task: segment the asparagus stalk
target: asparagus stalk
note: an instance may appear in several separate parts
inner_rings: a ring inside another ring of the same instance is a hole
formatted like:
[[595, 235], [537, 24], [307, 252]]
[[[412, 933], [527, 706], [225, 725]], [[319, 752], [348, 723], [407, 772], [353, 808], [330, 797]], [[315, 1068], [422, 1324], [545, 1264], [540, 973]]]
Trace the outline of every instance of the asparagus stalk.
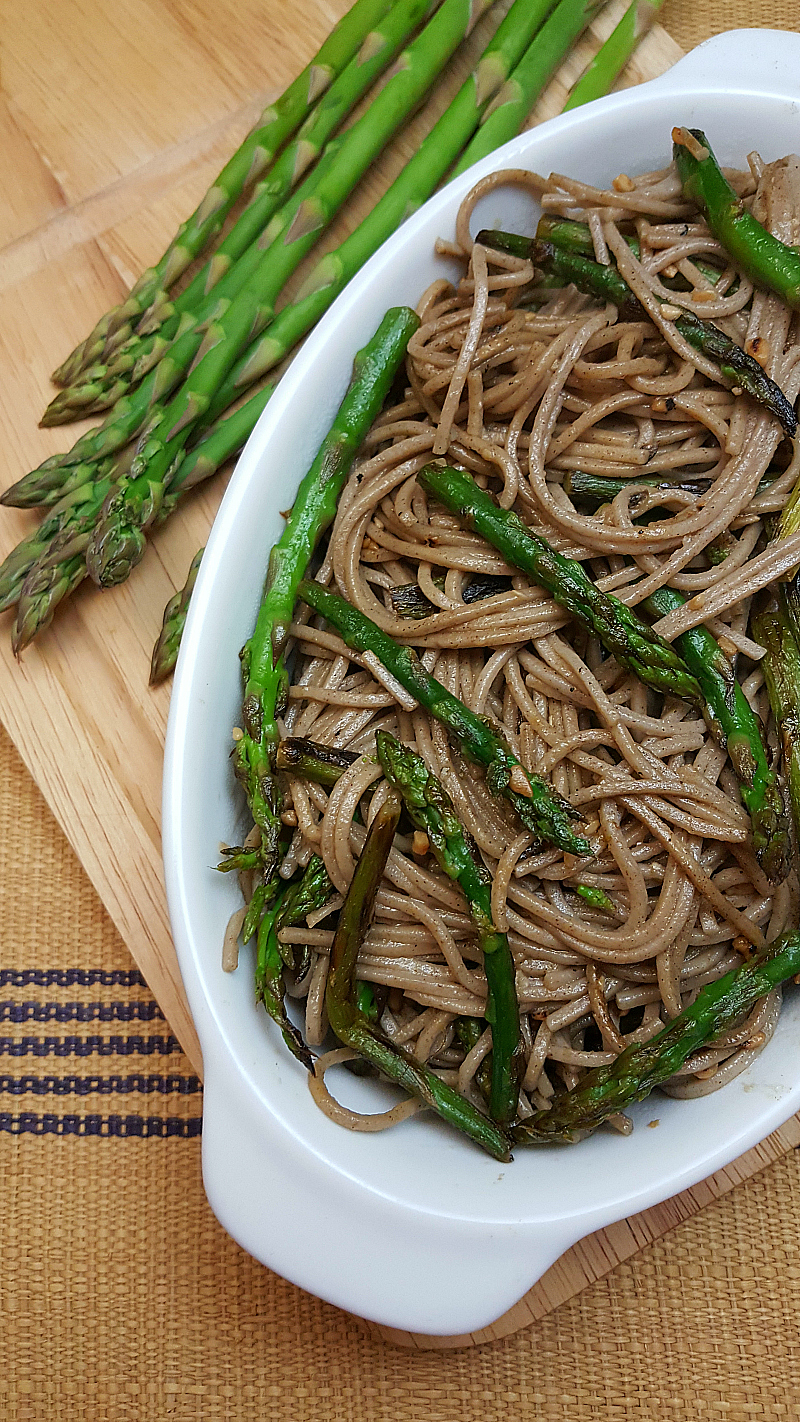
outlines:
[[709, 479], [686, 477], [679, 473], [674, 477], [654, 475], [649, 476], [636, 474], [630, 478], [618, 478], [593, 474], [585, 471], [576, 470], [568, 473], [564, 481], [564, 488], [572, 500], [594, 509], [612, 501], [620, 493], [627, 489], [643, 487], [663, 493], [666, 497], [677, 492], [684, 492], [698, 498], [707, 493], [711, 483]]
[[698, 681], [672, 646], [659, 637], [635, 612], [611, 594], [600, 592], [579, 563], [553, 550], [545, 540], [530, 530], [515, 513], [503, 509], [466, 473], [429, 464], [417, 476], [422, 487], [452, 511], [461, 514], [468, 526], [478, 531], [509, 563], [523, 571], [594, 634], [623, 667], [633, 672], [644, 684], [665, 695], [679, 696], [704, 711], [705, 704]]
[[769, 595], [765, 603], [758, 607], [752, 617], [752, 633], [767, 651], [761, 663], [771, 706], [781, 739], [796, 839], [800, 843], [800, 646], [787, 604], [786, 590], [782, 585]]
[[[391, 62], [404, 42], [439, 0], [397, 0], [379, 26], [370, 31], [356, 55], [341, 72], [257, 187], [254, 196], [208, 262], [175, 301], [169, 301], [163, 291], [143, 314], [133, 334], [114, 352], [108, 364], [97, 364], [83, 371], [78, 384], [73, 382], [52, 401], [42, 422], [46, 424], [61, 423], [62, 417], [75, 418], [76, 412], [90, 413], [107, 407], [152, 367], [182, 326], [181, 317], [192, 318], [195, 325], [210, 317], [215, 307], [208, 295], [257, 239], [352, 108]], [[157, 341], [143, 340], [170, 320]], [[235, 294], [228, 283], [227, 295]]]
[[[302, 922], [313, 909], [323, 906], [332, 893], [332, 886], [320, 858], [313, 856], [300, 880], [286, 886], [266, 910], [258, 923], [255, 980], [257, 1000], [263, 1003], [268, 1014], [277, 1024], [290, 1051], [309, 1071], [313, 1071], [314, 1059], [300, 1033], [286, 1014], [283, 979], [284, 958], [278, 936], [281, 928]], [[293, 960], [289, 966], [297, 966]]]
[[[480, 121], [494, 95], [519, 63], [552, 5], [552, 0], [516, 0], [473, 71], [405, 168], [356, 230], [345, 242], [317, 263], [295, 299], [284, 307], [266, 332], [249, 349], [220, 390], [218, 399], [223, 403], [263, 373], [275, 367], [320, 318], [356, 272], [401, 223], [427, 199], [450, 168]], [[503, 143], [517, 133], [516, 118], [503, 107], [504, 126], [495, 128], [496, 142]]]
[[456, 176], [493, 151], [522, 128], [534, 103], [570, 49], [607, 0], [560, 0], [511, 76], [494, 98], [475, 136], [458, 161], [451, 176]]
[[[210, 407], [209, 416], [221, 414], [257, 377], [278, 364], [317, 321], [354, 274], [399, 224], [428, 198], [462, 148], [494, 93], [520, 58], [551, 5], [551, 0], [516, 0], [470, 76], [406, 167], [349, 239], [317, 264], [297, 299], [283, 308], [265, 336], [255, 340]], [[141, 426], [152, 404], [172, 387], [157, 371], [151, 371], [139, 390], [118, 401], [105, 424], [81, 437], [68, 452], [51, 456], [2, 495], [0, 501], [15, 506], [29, 506], [64, 489], [73, 468], [121, 448]]]
[[[100, 476], [63, 497], [40, 527], [39, 535], [17, 546], [0, 569], [0, 583], [6, 607], [17, 602], [17, 615], [12, 631], [12, 647], [17, 655], [51, 622], [57, 607], [86, 577], [86, 555], [97, 520], [108, 496], [119, 482], [112, 459], [100, 464]], [[158, 516], [163, 519], [172, 509], [182, 493], [210, 476], [241, 447], [253, 428], [274, 387], [266, 386], [226, 419], [206, 430], [174, 471], [169, 491]]]
[[330, 747], [302, 738], [287, 738], [280, 741], [276, 749], [275, 770], [287, 771], [301, 778], [311, 780], [326, 787], [332, 787], [348, 767], [359, 758], [358, 753]]
[[191, 598], [204, 549], [202, 547], [193, 557], [185, 583], [168, 601], [165, 607], [161, 629], [153, 649], [149, 682], [150, 686], [158, 684], [167, 678], [175, 667]]
[[[733, 675], [732, 668], [711, 634], [703, 629], [699, 636], [678, 639], [680, 651], [659, 637], [639, 615], [611, 594], [600, 592], [579, 563], [551, 549], [545, 540], [528, 529], [515, 513], [501, 509], [465, 472], [428, 465], [417, 475], [421, 486], [451, 510], [458, 513], [513, 565], [523, 571], [601, 640], [619, 663], [660, 694], [678, 696], [700, 709], [713, 736], [727, 750], [739, 778], [742, 798], [751, 816], [755, 850], [767, 874], [776, 879], [784, 878], [787, 835], [781, 796], [768, 765], [762, 729]], [[680, 594], [664, 588], [654, 595], [650, 607], [660, 616], [682, 601]]]
[[507, 1140], [502, 1130], [426, 1067], [392, 1044], [357, 1006], [355, 977], [358, 954], [369, 926], [379, 885], [391, 847], [401, 808], [400, 796], [392, 791], [377, 812], [369, 830], [341, 911], [333, 943], [326, 993], [326, 1005], [329, 1021], [336, 1036], [412, 1096], [477, 1143], [497, 1160], [508, 1161], [510, 1156]]
[[101, 586], [111, 586], [126, 577], [131, 566], [142, 556], [141, 530], [151, 521], [164, 490], [167, 471], [186, 440], [193, 423], [206, 412], [213, 394], [251, 338], [272, 319], [276, 300], [288, 278], [378, 153], [432, 84], [440, 70], [479, 17], [495, 0], [445, 0], [430, 22], [398, 60], [393, 74], [367, 111], [336, 143], [336, 161], [327, 163], [323, 176], [315, 172], [269, 225], [259, 242], [266, 248], [249, 285], [243, 288], [219, 320], [208, 324], [193, 367], [134, 460], [130, 484], [107, 502], [86, 558], [89, 574]]
[[554, 844], [567, 853], [582, 856], [592, 853], [588, 841], [574, 833], [570, 822], [581, 818], [580, 814], [541, 777], [525, 770], [499, 733], [489, 722], [473, 713], [426, 671], [412, 648], [400, 645], [361, 612], [317, 583], [305, 579], [297, 589], [298, 596], [334, 626], [349, 647], [375, 656], [398, 682], [432, 715], [443, 723], [467, 759], [486, 768], [488, 787], [493, 794], [503, 797], [512, 805], [523, 825], [537, 837]]
[[[750, 706], [728, 660], [707, 628], [701, 625], [677, 637], [677, 645], [687, 665], [697, 678], [705, 698], [705, 714], [717, 742], [726, 748], [738, 779], [741, 798], [751, 818], [754, 849], [765, 874], [775, 884], [785, 879], [789, 866], [789, 829], [783, 800], [774, 771], [770, 767], [762, 724]], [[642, 607], [658, 619], [686, 602], [682, 594], [670, 588], [661, 588], [645, 600]]]
[[259, 178], [286, 140], [293, 134], [317, 98], [358, 51], [373, 27], [381, 21], [391, 6], [391, 0], [358, 0], [338, 23], [309, 64], [278, 99], [265, 109], [257, 125], [218, 175], [193, 215], [183, 224], [155, 267], [144, 272], [125, 301], [107, 313], [91, 333], [52, 376], [57, 384], [70, 384], [81, 369], [99, 359], [110, 337], [146, 309], [159, 291], [172, 285], [216, 233], [239, 195]]
[[627, 64], [639, 44], [651, 27], [664, 0], [633, 0], [616, 27], [589, 64], [573, 87], [563, 110], [568, 111], [607, 94]]
[[338, 497], [359, 446], [385, 400], [412, 333], [420, 322], [409, 308], [394, 308], [388, 312], [371, 341], [356, 355], [352, 380], [330, 429], [299, 489], [282, 535], [271, 551], [264, 593], [255, 628], [242, 653], [244, 692], [242, 712], [244, 733], [236, 746], [234, 771], [246, 794], [253, 818], [262, 833], [261, 859], [266, 882], [276, 866], [280, 820], [280, 792], [273, 773], [274, 752], [279, 738], [276, 719], [285, 695], [286, 679], [283, 657], [299, 582], [304, 575], [318, 539], [334, 518]]
[[[565, 233], [570, 246], [559, 247], [554, 240], [531, 239], [508, 233], [482, 231], [477, 239], [486, 246], [530, 258], [541, 271], [565, 284], [572, 283], [580, 290], [600, 300], [613, 302], [625, 320], [647, 320], [645, 311], [615, 266], [597, 263], [577, 250], [572, 234]], [[769, 377], [756, 360], [711, 322], [701, 320], [689, 312], [682, 312], [674, 321], [675, 328], [693, 347], [717, 362], [724, 377], [734, 385], [740, 387], [772, 413], [791, 438], [797, 433], [797, 417], [791, 404], [778, 385]], [[555, 225], [549, 222], [544, 229], [553, 234]]]
[[654, 1088], [671, 1077], [696, 1050], [712, 1042], [731, 1027], [765, 995], [800, 971], [800, 932], [791, 931], [774, 940], [749, 961], [702, 988], [693, 1003], [682, 1011], [664, 1030], [644, 1044], [633, 1044], [623, 1050], [613, 1063], [589, 1071], [573, 1090], [555, 1098], [550, 1111], [540, 1111], [510, 1131], [513, 1144], [526, 1145], [573, 1141], [577, 1136], [594, 1130], [608, 1118], [649, 1095]]
[[478, 935], [487, 981], [486, 1019], [492, 1028], [492, 1062], [489, 1107], [492, 1118], [504, 1126], [516, 1117], [519, 1089], [516, 1060], [520, 1042], [519, 1014], [514, 963], [506, 934], [498, 931], [493, 924], [491, 902], [491, 876], [459, 821], [451, 801], [440, 781], [429, 771], [423, 759], [386, 732], [378, 731], [376, 737], [377, 756], [386, 777], [400, 795], [415, 827], [424, 832], [439, 866], [464, 892]]
[[737, 265], [758, 285], [774, 291], [792, 308], [800, 310], [800, 251], [781, 242], [752, 216], [722, 173], [705, 134], [699, 129], [674, 128], [672, 133], [674, 157], [685, 195], [702, 209], [711, 230]]

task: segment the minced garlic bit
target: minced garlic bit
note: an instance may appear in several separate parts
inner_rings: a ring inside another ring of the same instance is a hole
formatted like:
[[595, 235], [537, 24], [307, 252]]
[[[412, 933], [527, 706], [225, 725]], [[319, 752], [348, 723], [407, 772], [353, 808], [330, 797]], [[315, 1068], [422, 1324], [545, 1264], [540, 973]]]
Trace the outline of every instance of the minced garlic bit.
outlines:
[[745, 348], [746, 352], [760, 364], [764, 369], [770, 357], [770, 346], [768, 341], [764, 337], [757, 336], [747, 341]]
[[613, 179], [612, 187], [618, 192], [632, 192], [635, 188], [635, 184], [627, 174], [622, 173]]
[[428, 853], [430, 846], [429, 840], [427, 834], [423, 831], [419, 830], [415, 830], [413, 835], [412, 844], [412, 853], [415, 858], [422, 858]]
[[521, 765], [515, 765], [511, 772], [509, 783], [510, 789], [526, 798], [532, 798], [533, 792], [526, 773]]
[[695, 303], [706, 303], [715, 300], [716, 292], [705, 289], [697, 289], [692, 292], [691, 300]]
[[683, 313], [680, 308], [668, 303], [664, 303], [660, 309], [660, 313], [666, 320], [677, 320]]
[[232, 729], [231, 736], [234, 743], [238, 743], [244, 736], [244, 732], [242, 728], [238, 726], [234, 726]]

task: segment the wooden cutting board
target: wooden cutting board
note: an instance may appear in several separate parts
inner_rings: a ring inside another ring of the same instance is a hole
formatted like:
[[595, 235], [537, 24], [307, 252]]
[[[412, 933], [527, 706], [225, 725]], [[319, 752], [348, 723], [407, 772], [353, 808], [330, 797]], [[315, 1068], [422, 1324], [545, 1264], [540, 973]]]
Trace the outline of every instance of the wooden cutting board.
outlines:
[[[337, 0], [114, 0], [9, 0], [4, 11], [4, 62], [0, 114], [0, 398], [4, 433], [0, 481], [4, 488], [51, 453], [68, 447], [89, 423], [42, 431], [36, 424], [52, 392], [48, 374], [161, 250], [261, 111], [306, 63], [347, 5]], [[202, 1070], [201, 1054], [183, 991], [169, 928], [160, 851], [161, 767], [170, 688], [147, 689], [149, 659], [166, 600], [183, 581], [193, 554], [204, 542], [226, 482], [223, 476], [191, 497], [153, 541], [145, 560], [126, 584], [107, 594], [85, 586], [60, 610], [52, 627], [15, 663], [4, 627], [0, 631], [0, 716], [197, 1071]], [[485, 1333], [468, 1339], [436, 1340], [435, 1346], [463, 1346], [515, 1330], [543, 1313], [800, 1140], [800, 1127], [795, 1122], [697, 1190], [595, 1236], [569, 1252], [519, 1305]], [[489, 29], [484, 21], [461, 52], [437, 98], [416, 117], [353, 196], [325, 244], [337, 245], [398, 172], [484, 47]], [[615, 0], [542, 99], [532, 123], [559, 112], [568, 88], [624, 8], [625, 0]], [[681, 54], [674, 42], [656, 26], [621, 81], [630, 85], [664, 72]], [[33, 513], [0, 509], [0, 558], [36, 525]], [[382, 1336], [418, 1347], [424, 1340], [382, 1329]]]

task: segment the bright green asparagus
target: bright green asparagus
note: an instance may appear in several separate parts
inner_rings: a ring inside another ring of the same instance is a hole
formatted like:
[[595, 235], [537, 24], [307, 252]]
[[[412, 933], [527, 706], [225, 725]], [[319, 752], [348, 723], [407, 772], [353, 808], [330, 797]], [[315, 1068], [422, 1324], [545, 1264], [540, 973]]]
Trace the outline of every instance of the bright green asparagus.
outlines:
[[276, 865], [280, 827], [280, 792], [274, 775], [273, 756], [279, 738], [276, 720], [285, 697], [287, 680], [283, 657], [299, 582], [304, 576], [317, 542], [334, 517], [339, 494], [363, 438], [381, 409], [411, 336], [420, 322], [409, 308], [394, 308], [388, 312], [371, 341], [356, 355], [351, 383], [316, 457], [300, 485], [282, 535], [272, 549], [263, 597], [254, 632], [242, 651], [244, 690], [242, 713], [244, 734], [235, 747], [235, 773], [245, 792], [253, 818], [262, 833], [261, 858], [265, 883], [270, 879]]
[[442, 722], [467, 759], [485, 768], [487, 785], [491, 793], [508, 801], [525, 827], [537, 838], [556, 845], [567, 853], [582, 856], [592, 853], [589, 842], [574, 832], [570, 823], [581, 818], [580, 814], [541, 777], [525, 770], [500, 733], [489, 721], [476, 715], [426, 671], [414, 650], [398, 643], [358, 610], [316, 582], [305, 580], [296, 588], [300, 598], [334, 625], [347, 645], [358, 651], [373, 653], [394, 678], [432, 715]]
[[451, 177], [458, 175], [493, 151], [523, 127], [533, 105], [571, 48], [607, 0], [560, 0], [510, 77], [492, 100], [477, 132], [454, 168]]
[[[218, 392], [207, 413], [210, 419], [222, 414], [258, 376], [277, 365], [318, 320], [354, 274], [400, 223], [430, 195], [478, 124], [480, 116], [517, 61], [551, 7], [552, 0], [516, 0], [474, 70], [397, 179], [347, 241], [316, 265], [298, 297], [282, 309], [266, 334], [256, 340]], [[69, 451], [49, 457], [5, 492], [0, 502], [25, 507], [57, 497], [69, 482], [74, 466], [85, 465], [121, 448], [142, 426], [152, 405], [171, 390], [177, 378], [170, 355], [161, 363], [167, 369], [151, 371], [138, 390], [119, 400], [102, 426], [83, 435]], [[510, 129], [504, 137], [511, 138], [515, 130]], [[217, 293], [228, 279], [222, 278]]]
[[[4, 607], [17, 603], [17, 615], [12, 631], [12, 646], [18, 654], [51, 620], [58, 606], [86, 577], [86, 552], [106, 497], [119, 483], [113, 459], [101, 463], [100, 476], [83, 484], [61, 499], [41, 526], [38, 543], [35, 536], [15, 548], [0, 569], [0, 587], [5, 595]], [[245, 443], [274, 388], [268, 385], [228, 417], [205, 430], [196, 430], [197, 440], [173, 472], [170, 488], [158, 514], [160, 520], [166, 517], [185, 492], [213, 474]]]
[[518, 1058], [520, 1034], [514, 963], [506, 934], [498, 931], [492, 921], [491, 894], [492, 878], [459, 820], [449, 796], [418, 754], [386, 732], [376, 732], [376, 754], [387, 779], [401, 795], [414, 826], [424, 832], [439, 866], [463, 891], [477, 930], [487, 982], [486, 1018], [492, 1029], [492, 1061], [489, 1105], [491, 1117], [503, 1126], [509, 1124], [516, 1116], [519, 1091]]
[[420, 35], [402, 52], [387, 83], [373, 101], [367, 113], [327, 147], [326, 154], [336, 151], [336, 161], [327, 162], [322, 176], [318, 167], [268, 226], [257, 243], [264, 253], [251, 279], [218, 320], [209, 322], [187, 377], [136, 454], [129, 484], [108, 499], [87, 554], [87, 568], [94, 581], [106, 588], [124, 579], [143, 553], [142, 533], [158, 509], [168, 471], [195, 421], [206, 413], [211, 399], [247, 344], [273, 317], [276, 302], [285, 283], [376, 156], [434, 82], [441, 69], [479, 17], [495, 0], [445, 0]]
[[664, 0], [633, 0], [609, 37], [604, 43], [571, 90], [563, 112], [571, 110], [608, 93], [641, 41], [650, 29]]
[[[131, 336], [114, 352], [109, 362], [89, 367], [51, 402], [42, 421], [47, 425], [61, 422], [62, 417], [75, 418], [77, 412], [88, 413], [107, 408], [154, 365], [182, 326], [181, 317], [192, 317], [195, 325], [212, 316], [215, 302], [207, 300], [212, 289], [257, 239], [352, 108], [388, 66], [404, 42], [439, 0], [398, 0], [378, 25], [370, 31], [358, 52], [331, 85], [257, 187], [253, 197], [207, 263], [173, 302], [165, 294], [145, 311]], [[242, 289], [248, 264], [243, 263], [237, 285], [226, 289], [229, 296]], [[157, 341], [143, 339], [163, 327], [168, 320]]]
[[698, 129], [674, 128], [673, 133], [673, 153], [685, 195], [702, 209], [711, 230], [736, 264], [758, 285], [774, 291], [792, 308], [800, 310], [800, 252], [771, 234], [747, 209], [722, 172], [704, 133]]
[[158, 684], [167, 678], [175, 667], [191, 598], [204, 549], [200, 548], [193, 558], [184, 585], [170, 598], [165, 607], [161, 629], [153, 649], [149, 681], [150, 685]]
[[574, 1089], [554, 1098], [551, 1110], [541, 1111], [509, 1132], [514, 1145], [531, 1145], [572, 1141], [597, 1128], [611, 1116], [644, 1099], [657, 1086], [670, 1078], [697, 1050], [709, 1044], [735, 1024], [762, 997], [800, 972], [800, 931], [784, 933], [746, 963], [702, 988], [693, 1003], [679, 1014], [665, 1029], [645, 1043], [628, 1046], [612, 1063], [590, 1070]]
[[57, 384], [69, 384], [84, 366], [99, 360], [110, 337], [146, 309], [160, 290], [171, 286], [216, 233], [239, 195], [259, 178], [286, 140], [294, 133], [310, 109], [334, 78], [358, 51], [374, 26], [380, 22], [391, 6], [391, 0], [357, 0], [321, 45], [313, 59], [280, 97], [266, 108], [256, 126], [219, 174], [194, 213], [182, 226], [155, 267], [144, 272], [124, 303], [108, 312], [91, 333], [53, 375]]
[[391, 847], [401, 808], [400, 796], [392, 791], [377, 812], [370, 827], [340, 914], [332, 948], [326, 992], [326, 1006], [330, 1024], [337, 1037], [410, 1094], [478, 1144], [497, 1160], [508, 1161], [511, 1155], [504, 1132], [431, 1070], [391, 1043], [375, 1025], [356, 1006], [356, 971], [358, 955], [371, 921], [375, 899]]

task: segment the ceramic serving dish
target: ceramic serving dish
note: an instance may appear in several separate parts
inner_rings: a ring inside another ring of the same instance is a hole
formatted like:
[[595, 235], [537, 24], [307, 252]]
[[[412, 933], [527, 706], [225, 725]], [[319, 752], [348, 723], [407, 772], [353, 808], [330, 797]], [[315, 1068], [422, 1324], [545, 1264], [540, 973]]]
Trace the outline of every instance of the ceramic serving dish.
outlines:
[[[714, 1096], [684, 1103], [656, 1095], [632, 1111], [637, 1126], [630, 1138], [601, 1133], [575, 1147], [518, 1152], [513, 1164], [501, 1167], [425, 1113], [379, 1136], [347, 1133], [318, 1112], [301, 1067], [288, 1055], [266, 1014], [254, 1004], [250, 954], [233, 976], [223, 973], [219, 958], [224, 926], [240, 900], [234, 878], [214, 872], [220, 841], [235, 842], [244, 827], [243, 806], [231, 773], [230, 736], [241, 702], [238, 651], [252, 629], [271, 543], [347, 385], [353, 356], [392, 304], [415, 304], [427, 284], [449, 267], [434, 255], [435, 238], [452, 236], [457, 206], [477, 178], [497, 168], [527, 166], [546, 174], [554, 169], [604, 185], [618, 173], [654, 169], [668, 161], [674, 124], [704, 128], [722, 162], [740, 166], [755, 147], [769, 160], [800, 149], [800, 35], [744, 29], [711, 39], [658, 80], [614, 95], [525, 133], [440, 192], [395, 234], [343, 293], [300, 352], [251, 436], [222, 502], [198, 576], [174, 684], [166, 749], [163, 811], [166, 878], [174, 938], [205, 1064], [203, 1166], [205, 1187], [216, 1216], [235, 1239], [266, 1265], [323, 1299], [377, 1322], [422, 1333], [460, 1334], [486, 1326], [516, 1302], [565, 1249], [593, 1230], [659, 1202], [705, 1177], [759, 1141], [800, 1107], [800, 993], [789, 993], [775, 1038], [750, 1069]], [[533, 231], [538, 212], [518, 190], [503, 189], [481, 203], [474, 222]], [[377, 1109], [394, 1098], [388, 1089], [341, 1072], [331, 1075], [339, 1096], [357, 1109]]]

